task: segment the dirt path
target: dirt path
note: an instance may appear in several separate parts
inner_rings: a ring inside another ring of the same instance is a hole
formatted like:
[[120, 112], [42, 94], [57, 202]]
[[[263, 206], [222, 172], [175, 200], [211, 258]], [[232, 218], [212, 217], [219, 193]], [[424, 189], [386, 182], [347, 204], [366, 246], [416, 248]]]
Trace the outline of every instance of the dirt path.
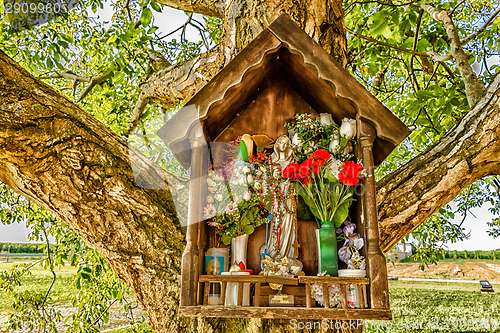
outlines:
[[459, 262], [441, 262], [436, 265], [431, 265], [423, 271], [420, 270], [419, 263], [395, 263], [397, 264], [388, 263], [388, 277], [409, 278], [440, 279], [465, 280], [485, 280], [497, 282], [500, 282], [500, 261], [467, 261]]

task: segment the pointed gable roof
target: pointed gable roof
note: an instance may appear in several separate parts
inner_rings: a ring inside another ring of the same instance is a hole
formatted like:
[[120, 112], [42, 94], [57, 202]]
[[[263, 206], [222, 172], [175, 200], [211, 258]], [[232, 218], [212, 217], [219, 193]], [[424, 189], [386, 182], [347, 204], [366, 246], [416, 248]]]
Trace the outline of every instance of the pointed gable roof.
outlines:
[[268, 81], [279, 75], [285, 78], [293, 89], [313, 108], [318, 112], [329, 112], [338, 124], [344, 117], [353, 118], [357, 115], [376, 129], [377, 135], [373, 149], [375, 164], [379, 164], [389, 155], [391, 151], [409, 135], [409, 129], [334, 59], [327, 53], [285, 14], [281, 14], [269, 27], [265, 29], [207, 84], [159, 130], [158, 134], [173, 152], [184, 167], [189, 168], [191, 155], [190, 135], [195, 127], [202, 126], [208, 141], [214, 141], [259, 94]]

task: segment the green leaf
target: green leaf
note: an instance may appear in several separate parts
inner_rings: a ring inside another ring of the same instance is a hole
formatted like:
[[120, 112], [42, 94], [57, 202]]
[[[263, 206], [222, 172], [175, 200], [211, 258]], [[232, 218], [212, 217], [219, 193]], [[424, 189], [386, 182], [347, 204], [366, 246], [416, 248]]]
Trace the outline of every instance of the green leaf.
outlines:
[[155, 11], [160, 12], [162, 11], [162, 8], [161, 7], [157, 2], [153, 1], [151, 2], [151, 6]]
[[150, 24], [152, 17], [152, 13], [150, 9], [148, 8], [144, 8], [142, 12], [141, 19], [141, 23], [144, 28], [148, 26]]

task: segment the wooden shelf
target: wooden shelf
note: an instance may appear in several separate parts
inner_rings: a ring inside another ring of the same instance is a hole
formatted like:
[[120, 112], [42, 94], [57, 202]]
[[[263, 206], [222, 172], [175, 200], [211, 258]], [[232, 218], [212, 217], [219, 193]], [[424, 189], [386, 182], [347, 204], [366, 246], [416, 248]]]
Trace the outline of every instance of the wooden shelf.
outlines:
[[392, 320], [392, 314], [390, 309], [366, 309], [318, 308], [290, 307], [249, 307], [235, 306], [231, 307], [221, 306], [181, 306], [178, 313], [182, 316], [199, 317], [221, 317], [244, 318], [286, 319], [313, 319], [320, 320], [324, 319], [341, 320], [359, 319], [378, 320]]

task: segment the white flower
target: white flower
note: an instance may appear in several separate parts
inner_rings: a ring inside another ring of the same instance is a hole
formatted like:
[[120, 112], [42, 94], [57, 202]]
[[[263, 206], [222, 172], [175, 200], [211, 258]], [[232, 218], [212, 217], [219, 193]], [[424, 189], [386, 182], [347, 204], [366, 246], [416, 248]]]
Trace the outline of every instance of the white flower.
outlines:
[[219, 202], [223, 200], [223, 198], [222, 194], [219, 194], [215, 195], [215, 200], [217, 200]]
[[324, 126], [328, 126], [332, 124], [333, 122], [333, 120], [331, 114], [327, 113], [320, 113], [320, 123]]
[[247, 192], [244, 193], [243, 198], [243, 199], [247, 201], [250, 200], [251, 196], [251, 193], [247, 191]]
[[240, 178], [238, 182], [239, 185], [244, 185], [245, 183], [245, 178]]
[[216, 185], [214, 181], [210, 178], [207, 178], [207, 182], [208, 186], [214, 186]]
[[353, 139], [356, 134], [356, 121], [357, 120], [353, 119], [344, 118], [340, 127], [339, 131], [341, 136], [347, 139]]
[[339, 170], [342, 165], [342, 162], [336, 159], [332, 158], [330, 163], [329, 166], [330, 171], [332, 172], [334, 176], [338, 179], [339, 175]]
[[214, 199], [212, 196], [207, 196], [206, 201], [209, 203], [213, 203]]
[[279, 268], [282, 273], [283, 274], [287, 273], [289, 270], [290, 269], [286, 266], [284, 266], [280, 265]]
[[260, 190], [262, 187], [261, 183], [259, 182], [255, 182], [254, 187], [256, 190]]
[[248, 166], [244, 166], [242, 169], [242, 171], [245, 175], [246, 174], [250, 173], [251, 170], [250, 169]]
[[290, 268], [290, 272], [294, 275], [298, 273], [301, 269], [299, 266], [291, 266]]
[[329, 149], [330, 152], [334, 154], [338, 152], [340, 148], [340, 140], [336, 138], [332, 138], [330, 142]]
[[298, 147], [302, 146], [302, 142], [298, 134], [299, 133], [295, 133], [293, 136], [291, 141], [294, 146], [298, 146]]
[[254, 179], [252, 175], [250, 174], [248, 174], [247, 177], [247, 181], [250, 185], [251, 184], [254, 182]]

